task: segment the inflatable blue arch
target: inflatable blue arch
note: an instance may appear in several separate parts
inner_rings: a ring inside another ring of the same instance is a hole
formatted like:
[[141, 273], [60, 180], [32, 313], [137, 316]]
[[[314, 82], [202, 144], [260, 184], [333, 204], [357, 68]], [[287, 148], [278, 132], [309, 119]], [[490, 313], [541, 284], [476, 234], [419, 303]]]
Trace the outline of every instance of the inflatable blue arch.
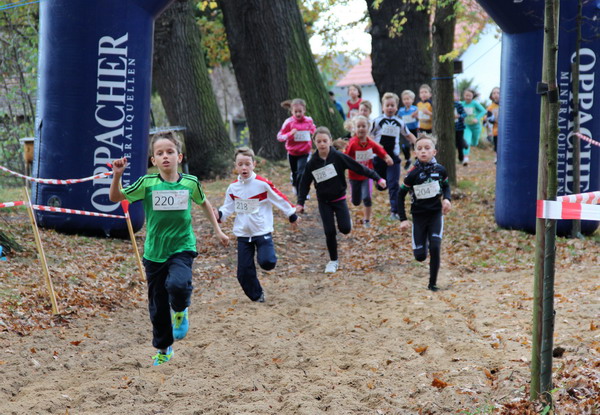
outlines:
[[[502, 30], [501, 97], [495, 215], [497, 223], [500, 227], [535, 232], [535, 223], [540, 107], [540, 96], [536, 94], [536, 85], [541, 79], [543, 40], [544, 0], [477, 0]], [[577, 0], [561, 0], [560, 17], [558, 66], [558, 80], [560, 91], [560, 103], [558, 148], [558, 195], [574, 194], [572, 186], [572, 142], [578, 138], [573, 137], [570, 89], [571, 67], [575, 52]], [[595, 0], [584, 3], [583, 14], [586, 18], [582, 27], [583, 41], [581, 45], [580, 81], [579, 85], [580, 99], [581, 132], [596, 139], [600, 136], [600, 101], [594, 95], [596, 74], [600, 74], [600, 1]], [[600, 190], [600, 148], [581, 140], [581, 192]], [[582, 232], [592, 234], [599, 224], [592, 221], [582, 221]], [[570, 232], [571, 221], [558, 221], [558, 233], [563, 235]]]
[[[123, 177], [124, 186], [146, 173], [150, 119], [151, 78], [154, 20], [172, 0], [49, 0], [40, 2], [40, 29], [38, 102], [36, 118], [36, 144], [33, 173], [37, 177], [58, 179], [79, 178], [108, 171], [107, 163], [116, 158], [127, 156], [131, 162]], [[32, 197], [36, 204], [122, 215], [120, 204], [110, 202], [108, 195], [110, 177], [68, 186], [37, 184], [33, 186]], [[36, 212], [40, 226], [54, 228], [62, 232], [110, 235], [127, 235], [125, 220], [71, 215], [48, 212]], [[142, 227], [144, 220], [142, 205], [134, 204], [131, 210], [132, 223], [136, 230]]]

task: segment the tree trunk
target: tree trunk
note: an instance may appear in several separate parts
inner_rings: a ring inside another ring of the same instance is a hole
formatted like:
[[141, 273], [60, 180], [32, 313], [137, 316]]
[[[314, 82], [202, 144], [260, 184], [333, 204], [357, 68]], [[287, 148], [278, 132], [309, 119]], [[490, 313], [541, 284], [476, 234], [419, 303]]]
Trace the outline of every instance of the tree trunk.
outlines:
[[[403, 90], [410, 89], [418, 96], [419, 86], [424, 83], [429, 84], [431, 77], [430, 33], [429, 29], [430, 19], [428, 9], [429, 0], [423, 0], [423, 10], [417, 11], [417, 5], [412, 2], [393, 0], [384, 0], [380, 2], [373, 0], [366, 0], [371, 21], [372, 50], [371, 54], [373, 79], [381, 96], [386, 92], [393, 92], [400, 95]], [[390, 36], [390, 29], [394, 30], [393, 18], [403, 11], [407, 21], [402, 25], [402, 31], [394, 37]], [[379, 3], [378, 9], [374, 9], [374, 3]]]
[[329, 97], [313, 58], [301, 14], [296, 0], [220, 0], [219, 4], [223, 14], [231, 57], [240, 91], [250, 132], [250, 141], [255, 153], [270, 159], [282, 159], [286, 154], [283, 143], [277, 142], [276, 135], [285, 119], [290, 116], [288, 111], [282, 108], [280, 102], [295, 98], [303, 98], [307, 104], [307, 115], [311, 116], [317, 125], [324, 125], [330, 128], [334, 137], [342, 135], [343, 131], [342, 122]]
[[438, 137], [438, 152], [436, 157], [439, 163], [446, 167], [451, 185], [457, 185], [455, 162], [456, 158], [453, 95], [453, 62], [449, 59], [440, 62], [440, 57], [449, 53], [453, 50], [455, 24], [456, 20], [454, 2], [444, 4], [444, 7], [436, 7], [434, 22], [432, 27], [433, 53], [433, 78], [432, 82], [433, 96], [433, 133]]
[[176, 0], [159, 18], [155, 25], [155, 45], [153, 79], [154, 85], [159, 93], [168, 118], [172, 124], [185, 126], [185, 151], [190, 173], [204, 179], [224, 173], [232, 161], [233, 146], [225, 129], [211, 85], [201, 45], [201, 35], [194, 18], [195, 1], [191, 0]]

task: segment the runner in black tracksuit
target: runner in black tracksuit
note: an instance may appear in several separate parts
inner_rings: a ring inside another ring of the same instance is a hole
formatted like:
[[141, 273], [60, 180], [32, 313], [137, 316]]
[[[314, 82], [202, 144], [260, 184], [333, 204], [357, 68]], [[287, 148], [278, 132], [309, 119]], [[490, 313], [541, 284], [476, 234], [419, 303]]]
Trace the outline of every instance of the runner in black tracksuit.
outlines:
[[410, 227], [404, 206], [404, 199], [407, 194], [411, 194], [411, 212], [413, 220], [412, 239], [413, 250], [416, 261], [424, 261], [427, 256], [428, 247], [430, 255], [430, 276], [428, 290], [437, 291], [437, 276], [440, 265], [441, 243], [443, 232], [443, 214], [448, 213], [451, 207], [451, 193], [447, 173], [444, 167], [436, 162], [434, 157], [436, 153], [435, 144], [432, 138], [428, 136], [418, 137], [415, 147], [418, 160], [410, 170], [405, 178], [398, 195], [398, 205], [401, 224], [401, 230]]
[[338, 267], [338, 261], [335, 218], [337, 218], [337, 228], [344, 234], [348, 234], [351, 230], [351, 219], [346, 200], [346, 193], [347, 185], [345, 177], [345, 170], [349, 169], [359, 174], [370, 178], [376, 181], [385, 189], [386, 182], [376, 172], [362, 165], [348, 156], [331, 147], [332, 141], [329, 130], [325, 127], [319, 127], [316, 131], [314, 139], [317, 150], [310, 159], [305, 168], [298, 193], [298, 202], [297, 211], [301, 213], [312, 182], [315, 183], [320, 215], [322, 219], [330, 261], [327, 265], [325, 272], [330, 273], [335, 272]]

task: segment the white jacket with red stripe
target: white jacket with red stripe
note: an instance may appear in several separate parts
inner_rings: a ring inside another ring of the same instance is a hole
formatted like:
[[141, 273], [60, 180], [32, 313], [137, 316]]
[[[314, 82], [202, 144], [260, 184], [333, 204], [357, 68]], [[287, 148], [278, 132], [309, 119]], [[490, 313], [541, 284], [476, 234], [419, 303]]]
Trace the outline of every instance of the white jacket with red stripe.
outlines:
[[250, 177], [244, 180], [239, 175], [237, 180], [230, 184], [226, 192], [223, 205], [219, 208], [220, 214], [220, 221], [223, 222], [231, 215], [236, 212], [236, 200], [239, 201], [251, 199], [258, 199], [258, 210], [254, 213], [237, 213], [234, 223], [233, 232], [238, 237], [250, 237], [263, 235], [273, 232], [273, 220], [272, 205], [281, 210], [288, 218], [296, 213], [295, 208], [285, 195], [278, 190], [270, 181], [253, 173]]

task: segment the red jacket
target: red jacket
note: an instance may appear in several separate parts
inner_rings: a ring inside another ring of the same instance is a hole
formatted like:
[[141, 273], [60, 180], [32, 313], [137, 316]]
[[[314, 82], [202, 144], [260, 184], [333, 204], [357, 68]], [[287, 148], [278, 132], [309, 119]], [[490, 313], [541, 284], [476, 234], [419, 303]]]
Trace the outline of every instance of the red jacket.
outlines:
[[[371, 150], [372, 155], [376, 155], [382, 159], [384, 159], [387, 154], [383, 147], [368, 137], [366, 143], [362, 144], [357, 136], [351, 138], [345, 152], [347, 155], [356, 160], [361, 164], [368, 168], [373, 169], [373, 165], [372, 156], [367, 158], [368, 159], [360, 160], [361, 159], [369, 154], [360, 152], [368, 152]], [[348, 175], [349, 179], [362, 181], [367, 179], [367, 178], [352, 171], [353, 170], [348, 170]], [[358, 157], [357, 156], [356, 152], [359, 152]]]

